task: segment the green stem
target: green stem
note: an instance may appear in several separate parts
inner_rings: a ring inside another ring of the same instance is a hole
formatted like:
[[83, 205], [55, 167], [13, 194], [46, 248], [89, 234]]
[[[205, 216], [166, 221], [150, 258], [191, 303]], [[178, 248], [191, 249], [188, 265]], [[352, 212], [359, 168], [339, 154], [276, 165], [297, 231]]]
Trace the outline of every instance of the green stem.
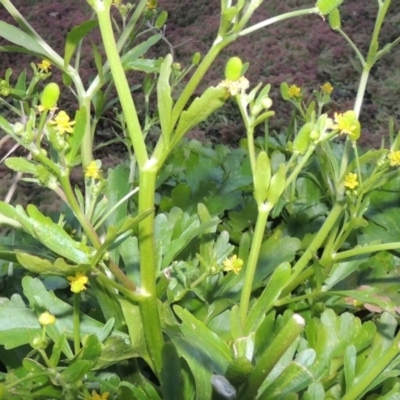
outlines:
[[315, 149], [316, 145], [310, 145], [310, 146], [298, 164], [290, 175], [287, 179], [285, 183], [285, 187], [287, 188], [292, 183], [294, 179], [296, 179], [298, 175], [303, 169], [303, 168], [313, 153]]
[[324, 242], [328, 236], [333, 227], [336, 226], [337, 222], [346, 206], [344, 202], [336, 202], [330, 212], [324, 223], [312, 241], [307, 249], [301, 257], [293, 267], [292, 274], [288, 282], [286, 287], [283, 292], [281, 297], [284, 297], [292, 291], [296, 287], [298, 283], [297, 278], [303, 271], [309, 262], [313, 257]]
[[244, 36], [274, 23], [282, 21], [287, 19], [304, 15], [315, 14], [319, 13], [319, 7], [313, 7], [305, 9], [301, 10], [298, 10], [290, 12], [277, 16], [268, 19], [258, 23], [248, 28], [242, 30], [239, 34], [239, 36]]
[[241, 294], [240, 305], [240, 317], [244, 327], [247, 316], [249, 305], [253, 284], [257, 263], [261, 246], [268, 217], [272, 207], [269, 203], [262, 203], [258, 208], [258, 214], [253, 238], [248, 260], [246, 266], [243, 287]]
[[127, 130], [133, 145], [138, 163], [140, 169], [143, 168], [148, 158], [146, 147], [140, 124], [130, 89], [121, 61], [114, 36], [108, 6], [101, 9], [96, 10], [105, 51], [110, 65], [110, 69], [114, 80], [116, 89], [120, 100], [122, 109], [126, 119]]
[[79, 309], [80, 301], [80, 293], [74, 293], [74, 300], [73, 321], [73, 330], [74, 350], [76, 356], [80, 350], [80, 307]]
[[[154, 222], [155, 215], [154, 211], [146, 218], [140, 222], [139, 227], [140, 273], [141, 271], [141, 288], [146, 296], [139, 304], [144, 335], [148, 351], [153, 364], [153, 369], [156, 375], [159, 376], [162, 368], [162, 349], [164, 342], [161, 328], [161, 324], [158, 307], [158, 300], [156, 296], [156, 260], [155, 251]], [[156, 180], [158, 169], [158, 165], [154, 163], [152, 158], [148, 162], [144, 169], [140, 172], [139, 193], [139, 214], [145, 210], [154, 209]]]
[[355, 257], [361, 255], [381, 251], [385, 251], [396, 250], [400, 249], [400, 242], [391, 242], [393, 243], [388, 243], [366, 246], [360, 247], [338, 253], [332, 255], [332, 259], [336, 262], [340, 260], [346, 259], [351, 257]]

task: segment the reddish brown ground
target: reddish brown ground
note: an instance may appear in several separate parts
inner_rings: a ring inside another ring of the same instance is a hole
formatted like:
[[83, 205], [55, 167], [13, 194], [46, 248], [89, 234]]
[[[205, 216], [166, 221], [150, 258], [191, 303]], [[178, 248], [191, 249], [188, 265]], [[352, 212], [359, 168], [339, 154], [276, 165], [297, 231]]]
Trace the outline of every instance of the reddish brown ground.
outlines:
[[[352, 108], [359, 80], [359, 64], [352, 50], [338, 33], [331, 31], [327, 22], [314, 14], [302, 18], [286, 20], [282, 23], [272, 25], [248, 36], [242, 37], [224, 51], [207, 75], [200, 91], [207, 85], [216, 83], [221, 79], [225, 62], [231, 55], [238, 55], [250, 65], [247, 75], [253, 86], [259, 82], [270, 83], [276, 116], [271, 122], [271, 129], [280, 130], [286, 126], [291, 111], [279, 98], [279, 84], [284, 81], [302, 86], [309, 94], [327, 80], [335, 87], [330, 112]], [[159, 0], [159, 6], [170, 14], [165, 35], [174, 47], [176, 61], [187, 66], [194, 52], [199, 51], [204, 55], [214, 38], [217, 29], [220, 0]], [[389, 116], [400, 118], [400, 71], [397, 67], [400, 60], [400, 53], [396, 47], [391, 53], [384, 57], [372, 71], [361, 116], [362, 130], [362, 146], [379, 146], [383, 137], [387, 137]], [[62, 54], [65, 37], [69, 30], [90, 17], [90, 7], [83, 0], [71, 0], [65, 5], [47, 0], [42, 0], [35, 5], [33, 1], [15, 0], [14, 4], [49, 44]], [[377, 10], [377, 1], [345, 0], [342, 9], [342, 27], [365, 55], [368, 48]], [[235, 105], [229, 102], [223, 110], [192, 132], [192, 137], [209, 138], [234, 144], [243, 134]], [[252, 20], [252, 24], [284, 12], [313, 5], [313, 1], [297, 0], [265, 0]], [[382, 46], [400, 36], [400, 3], [393, 1], [379, 41]], [[2, 52], [0, 63], [0, 77], [4, 76], [6, 67], [13, 67], [15, 79], [23, 66], [29, 69], [29, 63], [40, 61], [35, 58]], [[32, 190], [31, 185], [23, 184], [14, 201], [26, 203], [32, 201], [50, 206], [54, 203], [44, 191]], [[97, 154], [109, 164], [116, 164], [123, 148], [116, 146]], [[89, 57], [83, 56], [80, 73], [86, 82], [94, 73], [94, 61]], [[5, 193], [10, 184], [11, 174], [0, 165], [1, 195]], [[109, 124], [104, 123], [98, 132], [99, 141], [109, 138]], [[63, 96], [63, 107], [72, 109], [76, 106], [70, 96]], [[0, 9], [0, 19], [11, 23], [12, 19], [4, 9]], [[168, 51], [167, 45], [156, 47], [157, 56], [164, 56]], [[86, 43], [83, 54], [90, 54], [90, 44]], [[3, 156], [10, 146], [4, 146], [0, 151]], [[61, 81], [59, 74], [54, 73], [55, 80]]]

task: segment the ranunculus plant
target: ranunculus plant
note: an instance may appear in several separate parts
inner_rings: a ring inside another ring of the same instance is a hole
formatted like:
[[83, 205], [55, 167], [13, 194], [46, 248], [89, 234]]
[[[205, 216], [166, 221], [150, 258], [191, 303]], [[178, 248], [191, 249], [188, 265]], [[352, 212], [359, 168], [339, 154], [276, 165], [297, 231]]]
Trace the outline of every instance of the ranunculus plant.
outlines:
[[[9, 188], [6, 199], [0, 203], [2, 279], [6, 287], [0, 302], [0, 399], [173, 400], [250, 399], [392, 399], [400, 397], [400, 337], [397, 333], [397, 291], [392, 282], [399, 278], [398, 177], [400, 135], [396, 135], [391, 121], [390, 144], [379, 149], [360, 149], [357, 142], [362, 134], [359, 116], [371, 67], [400, 40], [383, 45], [377, 40], [391, 0], [378, 0], [378, 11], [369, 49], [365, 56], [342, 30], [339, 7], [344, 0], [318, 0], [315, 5], [270, 18], [253, 25], [249, 22], [263, 0], [221, 0], [219, 32], [206, 55], [194, 54], [191, 65], [184, 68], [171, 53], [150, 57], [147, 52], [163, 38], [167, 14], [156, 1], [138, 0], [137, 5], [109, 0], [87, 0], [94, 14], [67, 34], [64, 55], [58, 55], [8, 0], [0, 0], [19, 27], [0, 21], [0, 35], [12, 44], [1, 47], [6, 51], [18, 51], [37, 56], [30, 75], [23, 71], [13, 84], [10, 68], [0, 85], [0, 95], [5, 98], [9, 113], [0, 116], [0, 129], [26, 151], [20, 157], [8, 156], [5, 165], [22, 177], [51, 191], [66, 205], [55, 215], [47, 215], [31, 203], [25, 208], [11, 201], [15, 186]], [[247, 61], [238, 56], [229, 59], [218, 83], [194, 97], [204, 76], [221, 52], [238, 38], [284, 20], [310, 14], [323, 19], [352, 46], [363, 68], [353, 109], [330, 113], [328, 106], [334, 86], [326, 81], [308, 97], [296, 82], [282, 83], [280, 89], [246, 79]], [[229, 101], [236, 102], [246, 133], [237, 149], [184, 140], [186, 134]], [[93, 145], [101, 116], [115, 106], [116, 118], [128, 155], [115, 168], [106, 170], [94, 156]], [[85, 83], [80, 77], [81, 44], [94, 28], [100, 31], [105, 60], [96, 44], [92, 45], [97, 75]], [[293, 117], [282, 132], [269, 132], [269, 121], [277, 112], [269, 95], [271, 90], [280, 90], [283, 99], [293, 105]], [[76, 110], [65, 109], [59, 94], [69, 89], [75, 98]], [[75, 168], [84, 172], [82, 185], [73, 187], [70, 174]], [[54, 69], [62, 71], [63, 87], [51, 80]], [[133, 91], [126, 72], [134, 70], [137, 85]], [[112, 7], [119, 12], [120, 19], [110, 17]]]

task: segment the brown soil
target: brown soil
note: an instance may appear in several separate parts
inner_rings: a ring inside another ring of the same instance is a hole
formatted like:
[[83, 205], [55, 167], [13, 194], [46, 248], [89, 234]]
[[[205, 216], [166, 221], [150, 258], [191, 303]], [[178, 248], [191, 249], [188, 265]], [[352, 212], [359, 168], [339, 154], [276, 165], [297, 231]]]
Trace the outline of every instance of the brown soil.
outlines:
[[[286, 126], [291, 110], [279, 98], [279, 84], [284, 81], [302, 86], [309, 94], [327, 80], [335, 87], [330, 111], [352, 109], [359, 80], [358, 63], [351, 49], [340, 35], [330, 30], [328, 23], [314, 14], [303, 18], [291, 19], [268, 27], [251, 35], [241, 38], [225, 50], [207, 75], [199, 92], [207, 85], [219, 83], [226, 60], [234, 54], [251, 63], [247, 75], [253, 87], [260, 81], [272, 84], [271, 95], [277, 116], [271, 121], [271, 129], [279, 131]], [[159, 6], [169, 12], [166, 36], [174, 48], [175, 60], [183, 65], [188, 65], [194, 52], [198, 51], [204, 54], [214, 38], [218, 25], [219, 0], [159, 0]], [[400, 72], [395, 68], [399, 63], [399, 55], [396, 48], [389, 55], [384, 57], [372, 71], [364, 103], [361, 119], [363, 129], [361, 141], [362, 146], [379, 146], [383, 137], [387, 136], [389, 115], [395, 118], [400, 116], [400, 105], [397, 101], [400, 90]], [[35, 1], [15, 0], [14, 4], [41, 35], [62, 55], [66, 35], [70, 29], [90, 17], [90, 9], [85, 1], [71, 0], [65, 5], [47, 0]], [[361, 0], [347, 0], [341, 9], [343, 28], [366, 55], [377, 9], [377, 2]], [[236, 106], [229, 102], [223, 110], [191, 133], [192, 137], [235, 144], [243, 135]], [[25, 204], [31, 202], [55, 210], [60, 204], [44, 189], [32, 189], [32, 184], [21, 182], [12, 202]], [[305, 7], [303, 0], [269, 0], [262, 4], [253, 19], [252, 23], [292, 10]], [[28, 71], [30, 62], [39, 62], [35, 58], [3, 52], [0, 64], [0, 76], [4, 76], [6, 68], [12, 66], [14, 80], [24, 66]], [[400, 35], [399, 21], [400, 4], [392, 5], [380, 39], [381, 47]], [[119, 163], [124, 147], [117, 145], [104, 148], [95, 155], [103, 160], [106, 166]], [[1, 164], [0, 169], [0, 195], [2, 199], [9, 188], [14, 176]], [[87, 79], [95, 73], [94, 62], [90, 57], [82, 57], [80, 73]], [[100, 141], [109, 139], [110, 123], [105, 123], [99, 126], [98, 137]], [[166, 45], [156, 46], [157, 56], [164, 56], [169, 50]], [[13, 21], [5, 9], [0, 9], [0, 18], [9, 23]], [[0, 151], [1, 158], [13, 147], [10, 140]], [[74, 104], [69, 95], [63, 99], [65, 108], [73, 108]], [[83, 54], [90, 54], [90, 42], [83, 48]], [[54, 72], [54, 79], [61, 83], [61, 75]], [[76, 179], [81, 178], [81, 172], [75, 171]], [[96, 33], [92, 37], [95, 43], [99, 41]]]

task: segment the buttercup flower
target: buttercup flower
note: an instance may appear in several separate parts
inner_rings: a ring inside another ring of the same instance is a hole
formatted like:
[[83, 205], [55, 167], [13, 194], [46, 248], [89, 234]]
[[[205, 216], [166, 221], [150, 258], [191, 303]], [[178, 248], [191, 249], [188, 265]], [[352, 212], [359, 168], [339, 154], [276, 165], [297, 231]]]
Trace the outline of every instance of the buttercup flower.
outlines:
[[243, 264], [243, 260], [239, 258], [237, 258], [237, 255], [233, 255], [232, 257], [226, 259], [223, 263], [224, 267], [224, 271], [228, 272], [232, 271], [236, 274], [238, 274], [242, 268]]
[[234, 96], [250, 87], [248, 79], [243, 76], [236, 81], [232, 81], [228, 79], [223, 80], [219, 85], [220, 87], [224, 87], [227, 89], [228, 93], [230, 96]]
[[85, 177], [88, 178], [100, 179], [101, 177], [101, 170], [99, 166], [99, 163], [94, 160], [95, 161], [91, 161], [85, 170]]
[[390, 166], [400, 166], [400, 151], [391, 151], [387, 156], [390, 161]]
[[74, 132], [72, 127], [75, 123], [75, 121], [70, 121], [70, 117], [68, 115], [65, 111], [60, 111], [54, 119], [49, 121], [50, 124], [55, 126], [56, 129], [60, 135], [62, 135], [66, 132], [70, 134]]
[[52, 325], [54, 324], [56, 319], [55, 316], [46, 311], [40, 315], [38, 319], [40, 324], [43, 326], [47, 326]]
[[356, 180], [358, 179], [357, 174], [353, 173], [349, 173], [344, 179], [344, 185], [345, 187], [350, 189], [353, 190], [358, 186], [359, 186], [359, 182]]
[[149, 0], [146, 5], [148, 10], [153, 10], [157, 8], [157, 0]]
[[78, 273], [74, 276], [76, 277], [70, 276], [66, 278], [70, 281], [71, 291], [74, 293], [79, 293], [86, 289], [86, 285], [88, 281], [88, 277], [82, 273]]
[[108, 400], [109, 394], [110, 394], [109, 392], [105, 392], [101, 395], [99, 394], [94, 390], [93, 389], [91, 396], [86, 398], [86, 400]]
[[356, 140], [359, 138], [361, 129], [359, 121], [357, 119], [355, 112], [351, 110], [344, 113], [334, 113], [334, 119], [335, 123], [331, 129], [338, 130], [340, 135], [344, 135], [348, 134], [351, 140]]
[[331, 82], [328, 82], [324, 83], [324, 84], [320, 86], [321, 90], [324, 94], [329, 94], [327, 95], [331, 94], [334, 88], [333, 87], [330, 83]]
[[41, 73], [42, 72], [47, 73], [51, 67], [51, 63], [48, 61], [43, 59], [40, 63], [37, 64], [38, 67]]
[[301, 88], [295, 85], [291, 85], [288, 89], [288, 94], [289, 98], [300, 98], [301, 96]]

